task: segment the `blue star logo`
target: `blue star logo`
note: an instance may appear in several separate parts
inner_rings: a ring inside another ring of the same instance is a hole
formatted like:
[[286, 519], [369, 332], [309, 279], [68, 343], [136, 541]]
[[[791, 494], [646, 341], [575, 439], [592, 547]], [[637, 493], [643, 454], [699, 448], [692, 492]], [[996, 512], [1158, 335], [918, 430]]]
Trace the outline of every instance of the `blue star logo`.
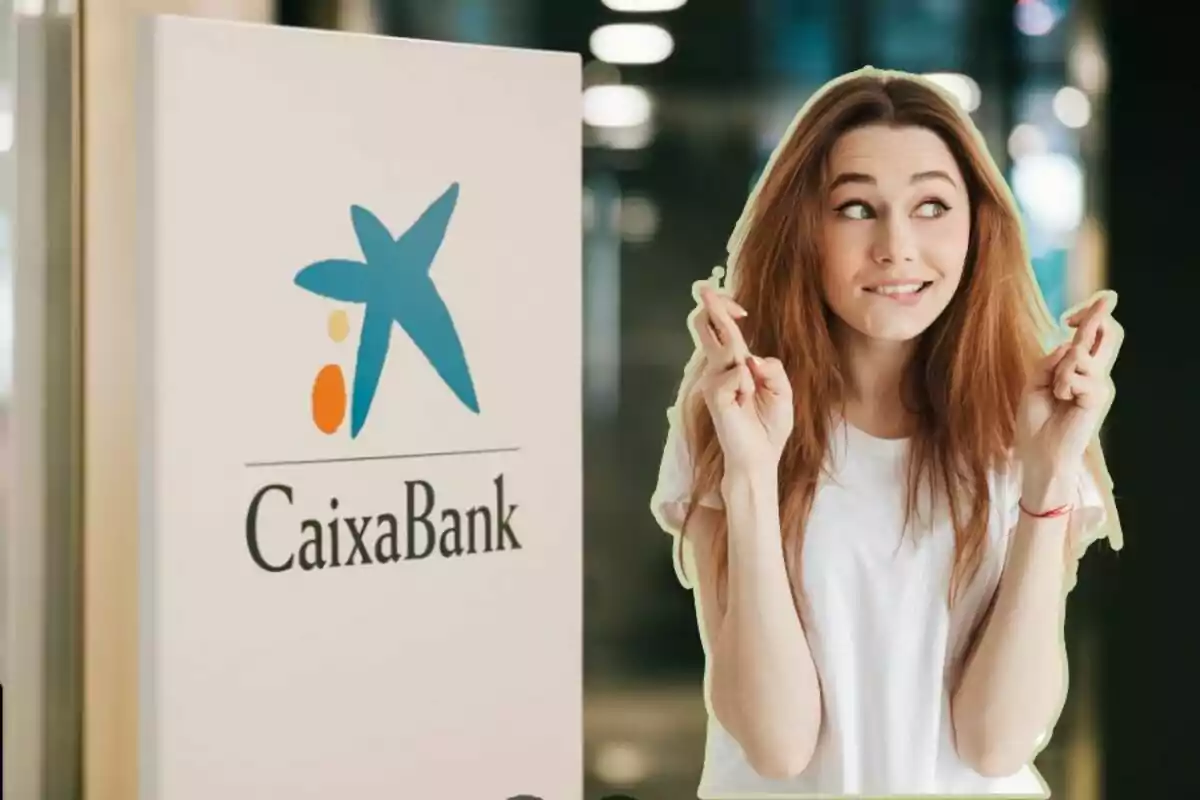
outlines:
[[295, 278], [296, 285], [319, 296], [338, 301], [365, 305], [354, 373], [351, 407], [351, 437], [357, 437], [367, 419], [388, 353], [393, 323], [407, 334], [449, 388], [466, 407], [478, 414], [480, 409], [462, 345], [449, 311], [428, 273], [442, 243], [459, 194], [459, 184], [452, 183], [399, 238], [394, 238], [385, 225], [372, 213], [359, 205], [351, 208], [352, 223], [365, 260], [328, 259], [311, 264], [299, 271]]

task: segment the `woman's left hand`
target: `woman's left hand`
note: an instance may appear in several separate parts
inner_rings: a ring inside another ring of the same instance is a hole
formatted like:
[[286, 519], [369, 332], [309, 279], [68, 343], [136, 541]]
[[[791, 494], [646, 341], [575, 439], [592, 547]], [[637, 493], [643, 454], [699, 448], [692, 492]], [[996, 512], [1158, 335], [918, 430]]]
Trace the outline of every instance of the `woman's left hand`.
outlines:
[[1082, 468], [1084, 453], [1107, 413], [1114, 396], [1111, 370], [1124, 336], [1123, 329], [1112, 317], [1117, 295], [1105, 291], [1088, 305], [1068, 318], [1065, 322], [1075, 330], [1075, 336], [1046, 356], [1032, 375], [1021, 402], [1017, 418], [1017, 451], [1028, 485], [1030, 480], [1037, 484], [1077, 473]]

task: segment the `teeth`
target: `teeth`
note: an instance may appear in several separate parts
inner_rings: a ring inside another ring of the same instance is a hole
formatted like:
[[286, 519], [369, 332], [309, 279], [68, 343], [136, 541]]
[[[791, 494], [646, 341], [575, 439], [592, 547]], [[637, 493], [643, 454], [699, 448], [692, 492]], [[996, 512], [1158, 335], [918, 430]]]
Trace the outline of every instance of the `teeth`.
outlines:
[[913, 283], [915, 284], [896, 285], [875, 287], [869, 290], [875, 293], [887, 295], [902, 294], [910, 294], [919, 291], [923, 285], [922, 283]]

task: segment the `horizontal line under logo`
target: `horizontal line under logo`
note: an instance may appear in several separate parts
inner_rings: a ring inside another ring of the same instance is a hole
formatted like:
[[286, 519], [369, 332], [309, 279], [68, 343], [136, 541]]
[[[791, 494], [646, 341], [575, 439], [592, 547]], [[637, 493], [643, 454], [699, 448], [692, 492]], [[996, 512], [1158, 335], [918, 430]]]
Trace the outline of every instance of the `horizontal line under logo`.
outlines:
[[410, 453], [362, 456], [296, 460], [255, 461], [245, 463], [246, 468], [255, 468], [285, 466], [300, 466], [305, 465], [378, 461], [446, 457], [460, 457], [489, 454], [515, 452], [520, 451], [520, 447], [505, 447], [499, 448]]

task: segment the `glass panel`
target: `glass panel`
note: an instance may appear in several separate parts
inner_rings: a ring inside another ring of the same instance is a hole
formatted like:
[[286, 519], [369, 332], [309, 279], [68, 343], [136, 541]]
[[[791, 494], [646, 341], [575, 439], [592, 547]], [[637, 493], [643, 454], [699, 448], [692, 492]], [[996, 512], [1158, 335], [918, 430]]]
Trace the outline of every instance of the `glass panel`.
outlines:
[[56, 799], [77, 798], [80, 788], [81, 680], [78, 515], [78, 299], [74, 257], [73, 52], [74, 3], [67, 0], [0, 0], [0, 261], [0, 477], [3, 608], [3, 665], [5, 725], [4, 796]]
[[12, 223], [14, 218], [13, 148], [15, 133], [13, 100], [14, 96], [13, 80], [16, 60], [13, 7], [12, 0], [0, 0], [0, 590], [0, 686], [8, 686], [8, 646], [7, 630], [10, 584], [8, 579], [10, 522], [9, 511], [10, 478], [12, 466], [10, 422], [13, 363], [13, 277]]

